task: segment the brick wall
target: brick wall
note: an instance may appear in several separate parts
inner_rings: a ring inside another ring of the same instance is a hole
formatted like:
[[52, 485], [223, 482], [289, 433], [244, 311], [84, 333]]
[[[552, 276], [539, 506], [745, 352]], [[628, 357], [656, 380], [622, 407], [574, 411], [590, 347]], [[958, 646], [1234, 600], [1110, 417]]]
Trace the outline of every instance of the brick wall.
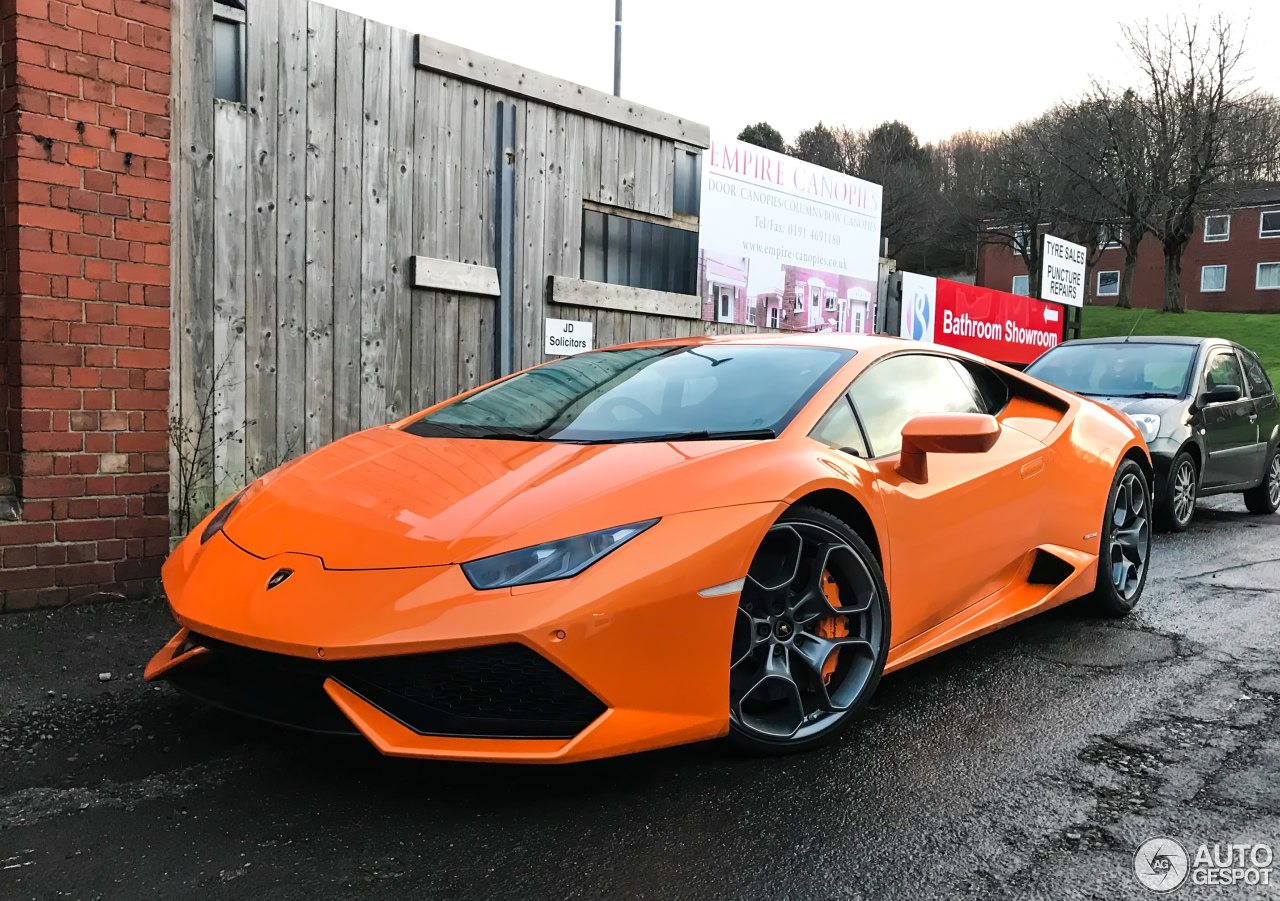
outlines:
[[[1279, 202], [1268, 206], [1239, 209], [1231, 212], [1230, 239], [1222, 242], [1205, 242], [1202, 221], [1197, 223], [1196, 230], [1182, 258], [1182, 292], [1188, 311], [1280, 313], [1280, 290], [1256, 288], [1258, 263], [1280, 262], [1280, 238], [1260, 238], [1260, 217], [1263, 210], [1279, 210]], [[1165, 301], [1163, 249], [1155, 239], [1148, 237], [1141, 243], [1131, 296], [1132, 307], [1162, 309]], [[1009, 292], [1014, 276], [1027, 274], [1022, 256], [1015, 256], [1008, 245], [988, 244], [980, 248], [977, 284]], [[1097, 273], [1104, 270], [1124, 271], [1124, 250], [1116, 248], [1102, 251], [1090, 274], [1090, 302], [1100, 305], [1115, 305], [1116, 297], [1096, 297]], [[1226, 290], [1205, 292], [1201, 290], [1201, 267], [1225, 264], [1228, 268]]]
[[170, 0], [4, 0], [0, 6], [0, 92], [3, 231], [3, 383], [0, 404], [6, 418], [0, 441], [0, 495], [6, 473], [12, 476], [21, 510], [17, 521], [0, 522], [0, 605], [8, 610], [73, 601], [101, 592], [137, 596], [152, 590], [168, 543], [169, 197]]

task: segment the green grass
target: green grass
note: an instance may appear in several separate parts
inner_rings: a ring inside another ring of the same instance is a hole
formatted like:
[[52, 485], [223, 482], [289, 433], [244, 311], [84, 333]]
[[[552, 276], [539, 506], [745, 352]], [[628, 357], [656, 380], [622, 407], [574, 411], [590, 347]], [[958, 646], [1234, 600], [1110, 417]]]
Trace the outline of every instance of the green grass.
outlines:
[[1180, 314], [1090, 306], [1083, 309], [1082, 337], [1087, 338], [1126, 335], [1134, 328], [1133, 335], [1179, 335], [1203, 337], [1216, 337], [1232, 340], [1250, 349], [1259, 357], [1273, 384], [1280, 386], [1280, 315], [1191, 311]]

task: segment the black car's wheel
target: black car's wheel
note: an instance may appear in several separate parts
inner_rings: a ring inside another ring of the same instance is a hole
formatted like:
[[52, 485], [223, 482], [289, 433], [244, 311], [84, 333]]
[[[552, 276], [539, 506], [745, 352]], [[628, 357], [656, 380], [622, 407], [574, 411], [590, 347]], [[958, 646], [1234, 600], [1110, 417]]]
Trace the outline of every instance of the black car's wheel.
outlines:
[[1198, 473], [1194, 458], [1187, 451], [1180, 451], [1170, 467], [1169, 475], [1157, 511], [1157, 521], [1161, 528], [1174, 532], [1182, 532], [1188, 528], [1194, 516], [1198, 491]]
[[1117, 470], [1112, 485], [1101, 531], [1097, 581], [1093, 598], [1100, 612], [1110, 617], [1122, 617], [1129, 613], [1139, 601], [1145, 584], [1151, 547], [1150, 513], [1151, 509], [1150, 489], [1144, 472], [1136, 462], [1125, 459]]
[[1260, 485], [1243, 493], [1246, 506], [1250, 512], [1258, 514], [1273, 514], [1280, 508], [1280, 447], [1273, 450], [1268, 460], [1264, 476]]
[[730, 663], [730, 742], [752, 753], [773, 754], [806, 750], [833, 739], [843, 732], [873, 693], [883, 672], [890, 636], [890, 613], [883, 575], [873, 553], [850, 527], [825, 511], [799, 505], [786, 512], [768, 532], [752, 562], [740, 597]]

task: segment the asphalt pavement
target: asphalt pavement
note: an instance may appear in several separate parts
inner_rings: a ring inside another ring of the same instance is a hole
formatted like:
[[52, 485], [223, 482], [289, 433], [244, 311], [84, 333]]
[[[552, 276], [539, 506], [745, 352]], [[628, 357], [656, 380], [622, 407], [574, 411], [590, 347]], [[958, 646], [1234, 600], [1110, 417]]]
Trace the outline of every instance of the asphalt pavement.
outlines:
[[[9, 899], [543, 899], [1027, 899], [1155, 897], [1134, 878], [1134, 850], [1153, 836], [1171, 836], [1192, 852], [1200, 843], [1280, 843], [1280, 516], [1250, 516], [1235, 497], [1209, 502], [1185, 535], [1158, 535], [1145, 597], [1131, 618], [1105, 622], [1074, 603], [886, 677], [864, 718], [839, 744], [803, 756], [743, 759], [716, 742], [568, 767], [502, 767], [384, 759], [361, 740], [310, 737], [238, 720], [141, 681], [142, 667], [174, 628], [158, 603], [110, 604], [0, 616], [0, 898]], [[1195, 885], [1187, 882], [1175, 898], [1275, 898], [1280, 887]]]

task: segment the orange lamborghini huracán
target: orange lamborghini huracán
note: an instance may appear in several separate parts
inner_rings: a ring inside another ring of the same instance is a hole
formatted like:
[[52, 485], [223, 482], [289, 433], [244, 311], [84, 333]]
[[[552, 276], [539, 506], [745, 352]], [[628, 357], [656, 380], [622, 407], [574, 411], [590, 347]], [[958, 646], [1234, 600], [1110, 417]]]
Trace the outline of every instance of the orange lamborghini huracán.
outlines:
[[1121, 414], [977, 357], [894, 339], [823, 335], [668, 340], [623, 346], [555, 360], [447, 401], [407, 420], [351, 435], [270, 472], [215, 509], [177, 548], [163, 569], [163, 586], [181, 629], [150, 663], [146, 672], [211, 705], [317, 732], [361, 734], [387, 755], [494, 761], [575, 761], [722, 736], [761, 753], [806, 749], [840, 735], [872, 695], [882, 674], [1084, 594], [1105, 615], [1122, 616], [1138, 603], [1150, 553], [1150, 463], [1141, 434]]

